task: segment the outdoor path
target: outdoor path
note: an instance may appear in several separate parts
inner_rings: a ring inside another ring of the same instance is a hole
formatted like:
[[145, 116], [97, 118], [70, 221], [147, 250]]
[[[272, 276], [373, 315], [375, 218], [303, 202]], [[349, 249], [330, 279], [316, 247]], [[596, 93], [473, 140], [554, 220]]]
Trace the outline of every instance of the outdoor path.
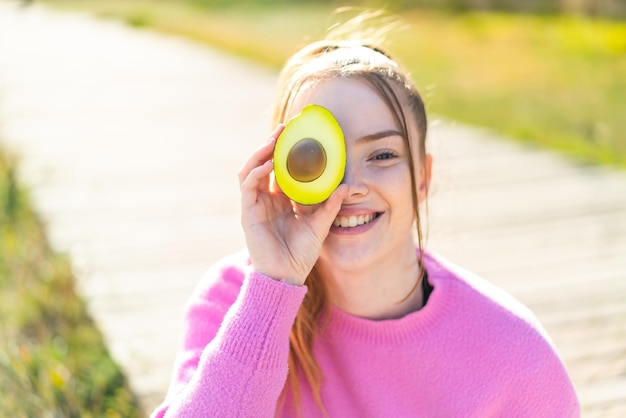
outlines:
[[[181, 309], [201, 275], [215, 260], [244, 246], [239, 223], [237, 172], [248, 153], [264, 141], [269, 131], [269, 107], [273, 99], [275, 74], [192, 43], [77, 14], [52, 12], [39, 6], [22, 10], [13, 3], [0, 0], [0, 146], [20, 156], [20, 179], [31, 188], [36, 206], [48, 227], [53, 247], [71, 255], [80, 287], [114, 355], [125, 370], [148, 412], [164, 397], [181, 331]], [[552, 154], [517, 145], [484, 131], [446, 122], [434, 122], [429, 139], [436, 159], [434, 188], [430, 206], [429, 246], [506, 289], [534, 310], [552, 336], [575, 383], [586, 417], [626, 417], [626, 173], [576, 165]]]

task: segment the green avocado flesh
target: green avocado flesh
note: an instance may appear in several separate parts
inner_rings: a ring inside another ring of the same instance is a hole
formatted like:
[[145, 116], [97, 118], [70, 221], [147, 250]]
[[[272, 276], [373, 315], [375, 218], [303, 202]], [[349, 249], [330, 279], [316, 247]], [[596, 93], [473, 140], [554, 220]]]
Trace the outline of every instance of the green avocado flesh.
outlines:
[[344, 137], [341, 128], [331, 112], [322, 106], [314, 105], [306, 105], [301, 113], [288, 121], [284, 129], [278, 138], [274, 150], [274, 173], [276, 181], [283, 192], [292, 200], [300, 204], [309, 205], [320, 203], [327, 199], [340, 183], [344, 175], [346, 160], [346, 151]]

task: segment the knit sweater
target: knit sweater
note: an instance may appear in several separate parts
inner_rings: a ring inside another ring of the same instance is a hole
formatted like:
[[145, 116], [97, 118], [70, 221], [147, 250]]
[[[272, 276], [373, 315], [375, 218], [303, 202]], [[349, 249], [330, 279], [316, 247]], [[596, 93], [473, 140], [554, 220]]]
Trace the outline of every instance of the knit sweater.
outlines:
[[[335, 307], [330, 308], [326, 325], [315, 340], [314, 355], [323, 373], [321, 396], [327, 415], [332, 418], [403, 417], [513, 417], [554, 418], [580, 416], [578, 401], [565, 369], [546, 333], [533, 314], [509, 295], [482, 279], [442, 259], [426, 253], [423, 261], [433, 290], [424, 308], [398, 319], [376, 321], [353, 316]], [[286, 381], [290, 329], [307, 290], [306, 286], [294, 286], [272, 279], [252, 270], [245, 254], [238, 254], [222, 261], [208, 272], [193, 294], [187, 309], [185, 339], [177, 360], [168, 395], [152, 417], [294, 417], [296, 413], [292, 396], [276, 406]], [[300, 410], [303, 417], [324, 416], [302, 374], [300, 380]]]

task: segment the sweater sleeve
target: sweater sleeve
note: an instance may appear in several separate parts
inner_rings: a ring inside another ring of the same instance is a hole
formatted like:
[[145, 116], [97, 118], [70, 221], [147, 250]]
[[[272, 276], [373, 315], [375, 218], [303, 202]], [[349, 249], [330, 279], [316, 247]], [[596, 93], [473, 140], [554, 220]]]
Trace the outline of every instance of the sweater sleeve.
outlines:
[[[440, 350], [433, 354], [445, 353], [445, 373], [438, 372], [442, 377], [439, 389], [441, 403], [448, 400], [448, 384], [454, 383], [456, 410], [448, 416], [527, 418], [580, 418], [580, 406], [574, 387], [561, 358], [546, 330], [532, 311], [509, 294], [486, 280], [449, 262], [427, 254], [426, 260], [429, 277], [433, 279], [435, 290], [426, 307], [437, 320], [438, 327], [430, 333]], [[449, 380], [448, 373], [455, 378], [455, 383]], [[477, 408], [470, 413], [472, 404]]]
[[511, 357], [516, 364], [516, 372], [511, 374], [505, 383], [507, 387], [508, 399], [496, 416], [546, 418], [580, 418], [580, 405], [575, 390], [564, 365], [553, 346], [539, 334], [533, 335], [528, 335], [519, 343], [525, 347], [517, 352], [517, 358]]
[[[286, 381], [289, 346], [289, 334], [294, 320], [306, 292], [306, 287], [289, 285], [253, 271], [246, 272], [239, 292], [237, 288], [237, 271], [220, 269], [216, 272], [220, 277], [208, 278], [214, 283], [207, 289], [202, 290], [193, 297], [187, 313], [187, 327], [183, 348], [179, 354], [167, 398], [159, 408], [153, 412], [152, 418], [209, 416], [216, 417], [270, 417], [274, 415], [277, 401]], [[230, 304], [234, 294], [237, 298]]]

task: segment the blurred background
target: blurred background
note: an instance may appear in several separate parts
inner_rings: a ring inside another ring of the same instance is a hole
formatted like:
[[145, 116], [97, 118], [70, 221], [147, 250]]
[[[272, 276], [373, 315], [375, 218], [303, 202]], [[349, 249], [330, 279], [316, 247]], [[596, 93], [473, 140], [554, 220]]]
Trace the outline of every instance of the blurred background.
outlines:
[[366, 9], [386, 9], [381, 19], [395, 29], [389, 34], [389, 49], [410, 72], [425, 100], [431, 121], [429, 145], [435, 157], [435, 182], [429, 209], [429, 247], [498, 284], [530, 307], [548, 329], [576, 385], [586, 417], [626, 417], [626, 136], [626, 0], [406, 0], [388, 1], [238, 0], [0, 0], [0, 394], [0, 416], [31, 417], [145, 417], [164, 397], [180, 337], [183, 306], [201, 275], [215, 260], [244, 246], [239, 226], [237, 172], [245, 158], [267, 136], [277, 73], [285, 59], [308, 41], [325, 36], [326, 30]]

